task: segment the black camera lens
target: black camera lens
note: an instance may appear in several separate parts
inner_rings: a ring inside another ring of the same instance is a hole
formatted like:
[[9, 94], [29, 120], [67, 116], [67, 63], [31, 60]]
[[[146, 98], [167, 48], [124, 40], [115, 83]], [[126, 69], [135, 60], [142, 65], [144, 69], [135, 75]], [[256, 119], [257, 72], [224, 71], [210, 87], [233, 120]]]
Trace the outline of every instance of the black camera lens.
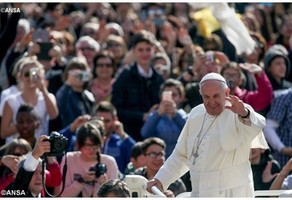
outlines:
[[95, 166], [90, 168], [89, 170], [90, 172], [92, 171], [96, 172], [95, 173], [96, 178], [97, 178], [106, 173], [107, 172], [107, 168], [105, 164], [103, 163], [97, 163]]

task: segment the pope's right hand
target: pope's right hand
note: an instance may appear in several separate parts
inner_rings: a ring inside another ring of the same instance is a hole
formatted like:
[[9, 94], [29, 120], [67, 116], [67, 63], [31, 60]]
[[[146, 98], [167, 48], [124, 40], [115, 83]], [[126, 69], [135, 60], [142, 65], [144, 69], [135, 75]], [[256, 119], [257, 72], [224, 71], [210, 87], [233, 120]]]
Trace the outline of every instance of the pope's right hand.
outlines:
[[147, 182], [147, 188], [146, 188], [149, 193], [153, 194], [152, 190], [150, 189], [154, 186], [155, 186], [162, 192], [164, 192], [163, 186], [162, 186], [161, 182], [157, 179], [153, 179]]

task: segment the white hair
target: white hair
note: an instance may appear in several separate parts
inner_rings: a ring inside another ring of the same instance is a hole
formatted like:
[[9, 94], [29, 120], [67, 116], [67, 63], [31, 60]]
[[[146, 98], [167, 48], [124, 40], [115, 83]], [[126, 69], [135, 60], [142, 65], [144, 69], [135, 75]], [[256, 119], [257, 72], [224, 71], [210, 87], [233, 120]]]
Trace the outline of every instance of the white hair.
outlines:
[[124, 32], [122, 28], [119, 24], [112, 22], [108, 23], [107, 23], [105, 27], [108, 29], [112, 28], [113, 29], [117, 32], [119, 36], [123, 37], [124, 36]]
[[28, 20], [23, 18], [19, 20], [18, 23], [18, 27], [23, 27], [24, 31], [25, 31], [25, 35], [29, 33], [30, 29], [30, 24]]
[[100, 51], [100, 44], [95, 40], [91, 37], [89, 36], [84, 36], [80, 37], [77, 41], [75, 45], [75, 48], [79, 48], [82, 42], [84, 42], [84, 41], [88, 43], [90, 47], [94, 48], [96, 51]]

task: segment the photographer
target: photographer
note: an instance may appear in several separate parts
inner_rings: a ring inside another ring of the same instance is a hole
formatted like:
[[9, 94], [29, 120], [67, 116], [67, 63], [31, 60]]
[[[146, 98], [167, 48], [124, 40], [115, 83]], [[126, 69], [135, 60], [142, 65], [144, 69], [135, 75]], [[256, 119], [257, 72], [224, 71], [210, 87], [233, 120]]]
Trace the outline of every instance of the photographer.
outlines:
[[6, 143], [12, 140], [13, 138], [18, 137], [15, 123], [17, 111], [22, 104], [29, 104], [33, 106], [40, 120], [40, 124], [37, 129], [34, 136], [38, 139], [41, 135], [45, 135], [49, 132], [48, 129], [48, 125], [49, 119], [53, 119], [57, 117], [59, 113], [57, 105], [55, 96], [51, 93], [48, 92], [46, 85], [44, 66], [34, 57], [25, 57], [22, 61], [18, 69], [16, 74], [19, 86], [21, 84], [21, 89], [19, 93], [12, 95], [8, 96], [2, 103], [4, 104], [2, 119], [1, 124], [1, 137], [6, 139]]
[[[42, 180], [42, 174], [41, 161], [40, 157], [45, 153], [46, 153], [50, 152], [51, 148], [51, 146], [50, 142], [44, 140], [48, 139], [48, 136], [42, 135], [38, 140], [34, 148], [31, 153], [27, 157], [27, 158], [20, 162], [20, 167], [16, 176], [14, 184], [9, 187], [6, 191], [20, 191], [20, 193], [16, 193], [17, 197], [35, 197], [43, 195], [41, 194], [43, 189]], [[11, 195], [8, 194], [3, 197], [7, 197]], [[13, 194], [10, 196], [14, 196]]]
[[[118, 167], [115, 159], [111, 156], [100, 153], [103, 143], [100, 132], [97, 126], [90, 122], [87, 122], [79, 127], [76, 132], [77, 138], [77, 146], [80, 151], [68, 152], [67, 155], [67, 160], [68, 170], [66, 176], [65, 183], [65, 187], [63, 192], [60, 196], [67, 197], [96, 197], [97, 192], [102, 184], [108, 180], [118, 178]], [[62, 187], [61, 185], [55, 189], [55, 194], [59, 194]], [[63, 168], [65, 164], [65, 156], [61, 163], [61, 168]]]
[[82, 59], [77, 57], [73, 57], [68, 63], [65, 69], [64, 74], [64, 80], [65, 82], [63, 86], [59, 88], [56, 94], [57, 103], [60, 113], [59, 117], [63, 128], [64, 128], [74, 121], [77, 117], [81, 115], [90, 114], [93, 107], [95, 103], [94, 95], [86, 89], [86, 87], [91, 78], [90, 76], [89, 69], [87, 63]]

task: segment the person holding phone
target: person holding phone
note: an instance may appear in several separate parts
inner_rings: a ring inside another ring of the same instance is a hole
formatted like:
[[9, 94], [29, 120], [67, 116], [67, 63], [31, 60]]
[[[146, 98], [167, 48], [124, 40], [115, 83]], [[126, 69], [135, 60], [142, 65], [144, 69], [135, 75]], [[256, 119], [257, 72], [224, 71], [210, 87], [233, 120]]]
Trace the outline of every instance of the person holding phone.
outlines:
[[162, 98], [157, 110], [151, 113], [146, 121], [142, 127], [141, 134], [143, 138], [154, 137], [158, 137], [164, 140], [167, 144], [165, 151], [166, 153], [166, 158], [168, 158], [172, 152], [176, 144], [177, 140], [184, 125], [187, 117], [187, 113], [182, 109], [180, 107], [184, 99], [184, 95], [185, 93], [184, 88], [181, 82], [177, 80], [171, 79], [167, 79], [161, 88], [161, 96]]

